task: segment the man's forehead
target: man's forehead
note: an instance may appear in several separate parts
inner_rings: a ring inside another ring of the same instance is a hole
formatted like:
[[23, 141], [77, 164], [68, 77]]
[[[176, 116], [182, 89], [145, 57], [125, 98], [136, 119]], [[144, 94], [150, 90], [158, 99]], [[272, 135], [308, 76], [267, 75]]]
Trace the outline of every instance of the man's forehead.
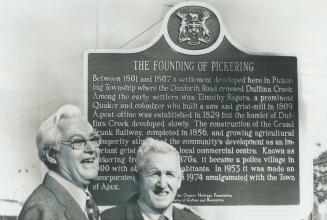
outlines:
[[74, 135], [72, 134], [83, 135], [93, 133], [94, 131], [91, 125], [85, 120], [81, 117], [71, 117], [73, 118], [63, 119], [62, 119], [60, 123], [60, 127], [61, 127], [63, 132], [68, 135]]
[[166, 168], [168, 171], [168, 167], [171, 170], [175, 170], [180, 168], [180, 163], [176, 153], [172, 151], [168, 152], [152, 152], [147, 154], [146, 159], [146, 168], [158, 168], [156, 169]]
[[172, 151], [162, 152], [161, 152], [152, 151], [148, 152], [146, 157], [148, 158], [157, 157], [162, 157], [174, 159], [178, 159], [178, 156], [176, 152]]

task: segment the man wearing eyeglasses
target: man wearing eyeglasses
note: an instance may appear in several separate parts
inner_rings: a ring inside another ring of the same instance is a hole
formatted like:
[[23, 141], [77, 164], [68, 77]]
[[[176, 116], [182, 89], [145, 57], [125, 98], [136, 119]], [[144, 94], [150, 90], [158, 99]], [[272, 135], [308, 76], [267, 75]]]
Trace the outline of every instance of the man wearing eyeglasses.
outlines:
[[32, 193], [25, 203], [23, 208], [18, 218], [20, 220], [38, 219], [39, 220], [51, 219], [86, 220], [94, 220], [99, 218], [99, 211], [88, 191], [87, 187], [91, 180], [97, 177], [98, 174], [100, 147], [101, 138], [88, 122], [83, 119], [81, 114], [79, 108], [71, 105], [65, 105], [41, 124], [37, 136], [37, 145], [39, 157], [49, 169], [42, 184]]
[[131, 198], [127, 203], [104, 211], [101, 215], [101, 220], [200, 220], [201, 218], [188, 209], [178, 209], [173, 203], [178, 190], [181, 186], [183, 171], [181, 170], [178, 151], [172, 146], [162, 141], [155, 140], [151, 138], [147, 138], [140, 147], [137, 152], [136, 161], [136, 166], [138, 171], [136, 175], [136, 181], [138, 185], [139, 193]]

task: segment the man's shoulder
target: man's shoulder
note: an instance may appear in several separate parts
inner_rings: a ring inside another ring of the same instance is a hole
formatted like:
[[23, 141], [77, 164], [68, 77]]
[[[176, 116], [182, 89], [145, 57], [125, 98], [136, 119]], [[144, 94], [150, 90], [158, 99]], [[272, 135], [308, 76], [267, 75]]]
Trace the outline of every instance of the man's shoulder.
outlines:
[[185, 220], [183, 219], [192, 220], [203, 220], [200, 216], [191, 210], [192, 209], [178, 207], [174, 207], [173, 212], [173, 219], [176, 220]]
[[50, 201], [55, 200], [55, 196], [54, 196], [53, 192], [43, 185], [39, 185], [31, 194], [26, 201], [25, 204], [36, 203], [45, 204]]
[[120, 204], [122, 205], [115, 206], [115, 207], [104, 210], [101, 214], [101, 219], [104, 220], [125, 220], [126, 218], [126, 205], [124, 204]]
[[52, 201], [56, 201], [57, 200], [56, 193], [58, 194], [58, 192], [53, 186], [59, 183], [56, 183], [56, 181], [51, 179], [51, 177], [45, 176], [43, 181], [31, 194], [28, 198], [25, 203], [40, 203], [49, 205], [48, 203]]
[[65, 214], [66, 213], [73, 217], [77, 217], [74, 219], [86, 219], [80, 217], [85, 215], [70, 195], [68, 195], [68, 191], [66, 191], [54, 180], [47, 176], [44, 179], [43, 183], [36, 188], [27, 199], [21, 211], [18, 220], [33, 219], [66, 219]]
[[41, 185], [37, 187], [27, 199], [21, 211], [20, 215], [18, 219], [30, 219], [30, 217], [34, 217], [40, 219], [44, 219], [36, 216], [39, 216], [42, 212], [42, 215], [47, 215], [47, 213], [51, 213], [54, 211], [52, 210], [57, 210], [61, 208], [58, 204], [55, 197], [51, 191], [42, 185]]
[[101, 220], [141, 220], [143, 219], [141, 215], [141, 213], [136, 201], [137, 201], [138, 195], [134, 195], [126, 202], [122, 204], [112, 208], [106, 210], [101, 213]]

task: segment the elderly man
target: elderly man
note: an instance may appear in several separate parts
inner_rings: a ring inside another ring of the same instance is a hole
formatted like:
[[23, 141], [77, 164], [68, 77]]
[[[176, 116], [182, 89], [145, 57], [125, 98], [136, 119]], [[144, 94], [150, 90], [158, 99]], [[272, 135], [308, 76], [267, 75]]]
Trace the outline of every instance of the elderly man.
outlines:
[[37, 137], [37, 144], [39, 157], [50, 170], [45, 177], [43, 182], [30, 196], [27, 200], [18, 218], [20, 220], [36, 219], [40, 220], [44, 219], [73, 220], [91, 220], [98, 219], [98, 209], [95, 204], [88, 191], [87, 187], [91, 180], [98, 176], [98, 172], [99, 156], [100, 152], [99, 147], [101, 140], [100, 136], [95, 131], [88, 122], [83, 119], [79, 109], [71, 105], [65, 105], [41, 124]]
[[140, 147], [137, 152], [136, 161], [137, 170], [136, 179], [140, 193], [134, 196], [125, 204], [104, 211], [101, 215], [101, 220], [197, 220], [202, 219], [196, 215], [188, 209], [179, 209], [172, 204], [181, 185], [183, 173], [180, 166], [179, 155], [178, 151], [172, 146], [162, 141], [147, 138]]
[[323, 170], [319, 169], [315, 169], [313, 177], [314, 181], [314, 200], [313, 209], [309, 217], [309, 220], [327, 220], [327, 199], [326, 201], [327, 195], [327, 187], [324, 181], [324, 177], [327, 173]]

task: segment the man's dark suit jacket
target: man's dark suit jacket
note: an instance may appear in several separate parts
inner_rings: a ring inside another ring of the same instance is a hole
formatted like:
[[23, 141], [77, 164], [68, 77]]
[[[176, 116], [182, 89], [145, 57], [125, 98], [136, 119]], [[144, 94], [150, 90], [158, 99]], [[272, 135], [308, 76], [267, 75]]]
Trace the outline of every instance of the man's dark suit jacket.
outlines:
[[18, 220], [69, 220], [87, 220], [87, 218], [83, 211], [66, 189], [55, 180], [55, 179], [48, 175], [46, 175], [43, 182], [29, 197], [25, 203], [21, 212], [18, 218]]
[[[136, 195], [131, 198], [128, 202], [122, 205], [109, 209], [106, 210], [101, 213], [101, 220], [144, 220], [141, 214], [140, 208], [137, 204], [138, 195]], [[173, 220], [201, 220], [201, 218], [190, 211], [189, 210], [179, 209], [175, 207], [173, 207]]]

